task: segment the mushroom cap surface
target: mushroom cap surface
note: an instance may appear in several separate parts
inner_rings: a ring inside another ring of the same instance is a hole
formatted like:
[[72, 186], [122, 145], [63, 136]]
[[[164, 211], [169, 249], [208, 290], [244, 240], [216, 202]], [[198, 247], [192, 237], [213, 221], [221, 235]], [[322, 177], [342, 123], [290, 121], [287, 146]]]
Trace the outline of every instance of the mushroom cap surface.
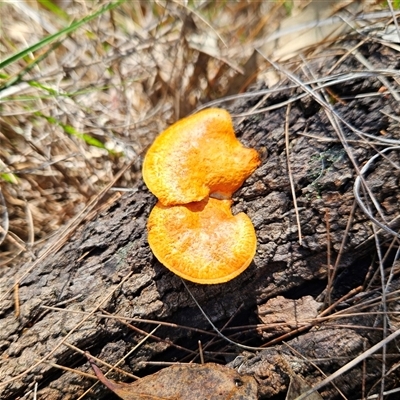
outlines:
[[203, 284], [214, 284], [226, 282], [234, 278], [246, 269], [253, 259], [256, 249], [256, 235], [251, 220], [243, 212], [233, 216], [230, 209], [231, 200], [221, 200], [209, 198], [203, 201], [171, 207], [165, 206], [159, 201], [150, 213], [148, 224], [148, 241], [153, 252], [159, 261], [170, 270], [179, 276], [190, 281]]
[[259, 154], [256, 150], [244, 147], [237, 139], [234, 132], [231, 118], [228, 112], [222, 109], [210, 108], [178, 121], [160, 134], [148, 150], [143, 163], [143, 178], [150, 191], [165, 205], [185, 204], [202, 200], [211, 194], [223, 199], [230, 198], [233, 194], [260, 164]]

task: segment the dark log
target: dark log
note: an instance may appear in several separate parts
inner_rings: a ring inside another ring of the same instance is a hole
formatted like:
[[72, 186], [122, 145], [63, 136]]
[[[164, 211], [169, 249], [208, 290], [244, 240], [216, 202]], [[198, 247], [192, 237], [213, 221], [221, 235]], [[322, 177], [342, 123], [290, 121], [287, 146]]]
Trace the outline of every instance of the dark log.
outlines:
[[[114, 315], [172, 323], [203, 330], [196, 331], [162, 325], [154, 334], [165, 341], [149, 339], [128, 356], [120, 366], [123, 370], [142, 376], [155, 371], [146, 361], [188, 361], [194, 357], [173, 344], [196, 351], [200, 339], [204, 345], [213, 337], [215, 342], [205, 351], [205, 360], [227, 363], [239, 356], [233, 363], [242, 372], [253, 374], [259, 382], [259, 398], [281, 398], [287, 389], [291, 373], [302, 376], [311, 386], [323, 378], [316, 364], [327, 376], [382, 339], [383, 316], [369, 311], [380, 311], [381, 287], [377, 263], [372, 262], [377, 253], [370, 219], [355, 204], [353, 187], [356, 171], [322, 106], [308, 95], [292, 102], [288, 116], [286, 106], [279, 104], [305, 92], [300, 88], [281, 88], [276, 92], [265, 97], [260, 107], [278, 105], [275, 109], [250, 116], [237, 125], [238, 136], [246, 145], [258, 149], [263, 159], [261, 166], [235, 195], [234, 212], [245, 211], [255, 224], [258, 240], [257, 253], [250, 267], [239, 277], [225, 284], [210, 286], [187, 283], [188, 288], [215, 325], [220, 329], [232, 318], [228, 326], [254, 325], [261, 323], [256, 311], [277, 295], [293, 300], [311, 296], [327, 306], [327, 299], [333, 303], [357, 288], [361, 289], [336, 305], [330, 312], [348, 308], [363, 315], [320, 322], [286, 338], [287, 345], [279, 341], [263, 351], [249, 354], [217, 337], [178, 277], [172, 274], [155, 259], [148, 246], [146, 238], [146, 222], [155, 199], [140, 180], [133, 191], [114, 202], [111, 206], [80, 226], [59, 251], [51, 253], [24, 278], [19, 289], [21, 312], [17, 319], [14, 313], [14, 302], [11, 295], [1, 303], [0, 340], [2, 355], [0, 362], [1, 399], [15, 399], [28, 393], [38, 382], [38, 399], [76, 399], [96, 381], [60, 369], [48, 363], [41, 363], [18, 379], [4, 383], [24, 372], [51, 351], [48, 361], [92, 374], [86, 357], [65, 344], [55, 347], [64, 341], [111, 364], [116, 363], [143, 339], [144, 334], [116, 319], [97, 316], [88, 317], [80, 312], [110, 313]], [[400, 106], [378, 78], [385, 75], [398, 92], [400, 58], [396, 50], [370, 41], [358, 49], [376, 69], [384, 69], [388, 72], [368, 73], [351, 54], [330, 71], [344, 52], [326, 52], [307, 66], [315, 75], [328, 81], [327, 75], [360, 71], [364, 73], [330, 86], [327, 92], [332, 106], [343, 119], [364, 133], [388, 139], [400, 139], [399, 121], [390, 116], [400, 116]], [[400, 174], [389, 161], [380, 158], [368, 176], [368, 182], [393, 229], [399, 231]], [[382, 364], [381, 357], [376, 356], [359, 365], [334, 382], [349, 399], [361, 397], [362, 389], [379, 391]], [[382, 144], [369, 145], [341, 122], [340, 127], [357, 164], [361, 166], [382, 148]], [[259, 346], [285, 332], [270, 329], [250, 329], [223, 332], [232, 339], [248, 346]], [[300, 244], [287, 164], [285, 137], [285, 121], [289, 124], [290, 162], [299, 212], [302, 240]], [[0, 282], [1, 293], [6, 292], [16, 277], [14, 270], [3, 270]], [[234, 107], [233, 114], [248, 111], [264, 97], [260, 94]], [[85, 399], [111, 398], [109, 390], [98, 384]], [[391, 244], [391, 235], [377, 227], [382, 252]], [[389, 343], [386, 362], [388, 371], [400, 358]], [[331, 288], [326, 290], [328, 279], [343, 244], [342, 253]], [[387, 391], [400, 383], [397, 372], [388, 374], [386, 381]], [[130, 324], [149, 333], [156, 325], [148, 321]], [[393, 275], [389, 292], [400, 289], [399, 268]], [[338, 392], [332, 385], [323, 389], [324, 398], [338, 398]], [[399, 320], [388, 316], [388, 333], [400, 328]], [[398, 241], [388, 253], [385, 266], [390, 266], [396, 253]], [[400, 164], [399, 151], [386, 153], [393, 163]], [[399, 301], [389, 297], [387, 302], [389, 309], [399, 308]], [[115, 379], [127, 379], [120, 373], [110, 376]], [[44, 306], [60, 307], [64, 310], [50, 310]], [[377, 300], [361, 308], [369, 298]], [[350, 47], [358, 42], [346, 42]]]

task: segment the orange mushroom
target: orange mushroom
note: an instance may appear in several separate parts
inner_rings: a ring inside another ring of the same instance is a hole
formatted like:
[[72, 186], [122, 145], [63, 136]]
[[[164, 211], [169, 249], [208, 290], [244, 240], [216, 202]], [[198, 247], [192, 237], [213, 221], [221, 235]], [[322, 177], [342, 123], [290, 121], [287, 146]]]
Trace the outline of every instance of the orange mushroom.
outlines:
[[250, 220], [243, 212], [233, 216], [230, 209], [232, 195], [261, 162], [256, 150], [243, 147], [235, 136], [229, 113], [221, 109], [208, 109], [177, 122], [158, 136], [146, 155], [143, 166], [143, 178], [149, 189], [160, 200], [151, 211], [148, 222], [148, 241], [153, 252], [160, 262], [173, 272], [181, 277], [197, 283], [212, 284], [227, 282], [237, 276], [249, 266], [256, 250], [256, 234]]
[[143, 178], [148, 188], [159, 200], [164, 205], [186, 204], [204, 199], [211, 194], [215, 197], [229, 199], [234, 193], [259, 165], [260, 161], [257, 150], [246, 148], [236, 139], [230, 115], [226, 110], [213, 108], [205, 110], [181, 120], [177, 122], [159, 135], [147, 152], [143, 166]]
[[226, 282], [236, 277], [248, 267], [256, 252], [256, 237], [254, 228], [248, 216], [242, 213], [233, 216], [230, 209], [231, 200], [220, 200], [211, 198], [199, 202], [169, 207], [158, 202], [151, 212], [148, 221], [148, 241], [153, 252], [160, 262], [177, 275], [193, 282], [204, 284], [214, 284]]

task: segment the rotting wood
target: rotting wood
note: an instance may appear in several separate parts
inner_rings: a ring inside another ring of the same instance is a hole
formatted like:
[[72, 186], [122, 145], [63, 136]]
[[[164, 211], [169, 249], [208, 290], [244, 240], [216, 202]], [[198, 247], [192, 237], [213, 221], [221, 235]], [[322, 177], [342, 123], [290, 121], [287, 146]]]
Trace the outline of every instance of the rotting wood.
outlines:
[[[71, 332], [83, 319], [81, 312], [92, 312], [107, 295], [113, 293], [100, 309], [116, 315], [173, 323], [213, 332], [178, 278], [157, 262], [146, 243], [146, 221], [155, 199], [140, 181], [133, 193], [124, 196], [78, 229], [59, 252], [51, 255], [25, 278], [19, 287], [20, 315], [16, 319], [12, 295], [1, 304], [0, 341], [2, 352], [0, 371], [0, 383], [20, 374], [47, 354], [69, 334], [68, 342], [111, 364], [116, 363], [142, 339], [143, 335], [115, 319], [91, 316], [75, 332]], [[256, 227], [258, 242], [257, 254], [251, 266], [236, 279], [225, 284], [207, 286], [188, 283], [190, 290], [214, 323], [220, 328], [233, 315], [235, 325], [258, 324], [256, 309], [278, 295], [297, 300], [307, 295], [321, 299], [331, 269], [327, 265], [327, 220], [329, 227], [331, 265], [337, 257], [354, 204], [353, 188], [354, 170], [323, 109], [310, 98], [305, 97], [292, 104], [289, 118], [290, 156], [303, 238], [300, 246], [288, 175], [285, 147], [285, 107], [248, 117], [236, 128], [243, 143], [259, 150], [264, 161], [235, 196], [234, 212], [246, 211]], [[330, 295], [332, 303], [364, 283], [369, 276], [370, 287], [362, 287], [360, 293], [339, 303], [336, 310], [354, 306], [352, 312], [363, 312], [360, 316], [320, 322], [287, 341], [250, 356], [220, 340], [204, 353], [207, 361], [227, 362], [238, 356], [235, 366], [242, 372], [252, 373], [258, 381], [260, 398], [269, 398], [284, 393], [289, 383], [290, 371], [303, 376], [311, 386], [322, 378], [311, 361], [329, 375], [361, 352], [382, 339], [382, 315], [366, 315], [367, 311], [379, 311], [380, 279], [370, 279], [374, 272], [369, 270], [375, 251], [371, 222], [357, 207], [354, 214]], [[395, 139], [400, 139], [399, 123], [388, 115], [400, 115], [400, 105], [388, 94], [379, 94], [382, 84], [374, 77], [363, 77], [331, 86], [329, 90], [344, 101], [335, 104], [335, 108], [345, 120], [365, 133]], [[30, 372], [0, 389], [2, 399], [15, 399], [33, 389], [35, 381], [39, 384], [38, 399], [77, 399], [94, 381], [70, 372], [62, 372], [50, 364], [43, 363]], [[395, 220], [391, 229], [399, 229], [399, 172], [383, 161], [368, 177], [368, 181], [389, 220]], [[136, 374], [147, 374], [146, 361], [172, 361], [188, 355], [167, 342], [149, 340], [123, 362], [121, 368]], [[379, 381], [381, 364], [377, 356], [342, 377], [338, 388], [350, 398], [359, 397], [363, 379], [367, 390]], [[395, 50], [369, 42], [359, 49], [377, 69], [400, 70], [400, 60]], [[205, 344], [211, 336], [163, 325], [156, 332], [157, 336], [196, 351], [199, 339]], [[62, 345], [48, 358], [51, 362], [88, 372], [91, 368], [84, 356]], [[360, 166], [376, 152], [342, 125], [349, 146]], [[320, 77], [338, 60], [339, 56], [327, 55], [309, 64]], [[303, 92], [299, 89], [281, 91], [267, 98], [264, 106], [277, 104]], [[236, 341], [259, 347], [263, 342], [257, 329], [235, 337]], [[332, 72], [347, 73], [362, 67], [350, 56]], [[15, 277], [15, 271], [3, 270], [0, 282], [1, 292], [6, 291]], [[108, 390], [99, 384], [86, 399], [110, 398]], [[248, 111], [259, 99], [236, 105], [234, 113]], [[400, 359], [388, 346], [387, 370]], [[391, 283], [391, 291], [400, 289], [398, 268]], [[375, 298], [377, 302], [361, 310], [355, 306], [366, 300]], [[325, 398], [335, 398], [337, 391], [331, 386], [324, 391]], [[380, 237], [383, 248], [389, 245], [390, 236], [381, 233]], [[153, 328], [149, 323], [131, 323], [148, 332]], [[389, 320], [391, 329], [399, 329], [399, 322], [394, 317]], [[394, 298], [387, 303], [390, 309], [398, 308], [398, 301]], [[60, 306], [69, 312], [47, 309], [42, 306]], [[346, 97], [363, 93], [376, 94], [355, 99]], [[386, 381], [388, 389], [396, 383], [390, 374]], [[400, 154], [393, 152], [390, 159], [399, 164]], [[230, 353], [224, 360], [216, 354], [222, 351]], [[123, 378], [120, 373], [111, 378]]]

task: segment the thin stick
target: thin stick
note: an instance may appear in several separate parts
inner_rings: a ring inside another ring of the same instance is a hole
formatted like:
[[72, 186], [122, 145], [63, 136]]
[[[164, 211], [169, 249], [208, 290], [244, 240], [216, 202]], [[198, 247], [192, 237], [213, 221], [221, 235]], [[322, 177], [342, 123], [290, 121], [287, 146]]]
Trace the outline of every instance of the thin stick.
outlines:
[[299, 240], [299, 244], [302, 245], [302, 234], [300, 220], [296, 194], [295, 191], [295, 187], [292, 170], [290, 161], [289, 142], [289, 119], [291, 104], [288, 104], [286, 111], [285, 126], [285, 143], [287, 163], [288, 173], [292, 195], [296, 218], [298, 233]]
[[14, 301], [15, 313], [15, 317], [18, 318], [20, 314], [20, 307], [19, 290], [19, 285], [15, 285], [17, 286], [14, 286]]
[[204, 361], [204, 356], [203, 352], [202, 343], [200, 339], [198, 342], [199, 351], [200, 361], [201, 364], [204, 364], [205, 360]]
[[330, 306], [332, 301], [331, 297], [333, 284], [333, 278], [335, 271], [332, 271], [331, 258], [331, 243], [330, 226], [330, 222], [329, 220], [330, 216], [328, 207], [325, 211], [325, 221], [326, 225], [327, 241], [327, 274], [328, 280], [327, 284], [326, 293], [325, 303], [327, 303], [329, 307]]

